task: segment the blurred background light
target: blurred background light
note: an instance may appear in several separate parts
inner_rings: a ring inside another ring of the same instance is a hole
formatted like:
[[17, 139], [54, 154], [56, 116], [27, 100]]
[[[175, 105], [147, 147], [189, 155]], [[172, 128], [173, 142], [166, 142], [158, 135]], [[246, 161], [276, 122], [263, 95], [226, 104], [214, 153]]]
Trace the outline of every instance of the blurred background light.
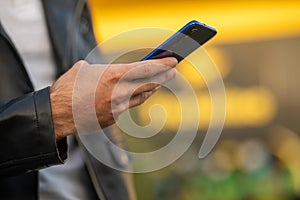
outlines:
[[[218, 35], [202, 47], [207, 51], [205, 55], [198, 52], [190, 55], [191, 59], [201, 66], [201, 70], [205, 70], [207, 77], [201, 77], [189, 62], [182, 61], [176, 69], [186, 78], [195, 90], [198, 99], [200, 112], [199, 131], [194, 143], [180, 159], [166, 168], [152, 173], [134, 175], [138, 199], [149, 200], [208, 200], [237, 200], [241, 199], [254, 200], [292, 200], [300, 198], [300, 126], [300, 100], [299, 87], [300, 61], [299, 57], [300, 47], [300, 1], [289, 0], [285, 1], [257, 1], [223, 1], [219, 0], [205, 1], [190, 0], [186, 1], [160, 1], [156, 0], [148, 1], [133, 0], [129, 1], [115, 0], [89, 0], [92, 13], [94, 27], [98, 42], [104, 42], [118, 34], [141, 28], [154, 27], [176, 31], [189, 21], [195, 19], [213, 26], [218, 30]], [[173, 138], [180, 121], [180, 106], [176, 96], [166, 89], [162, 89], [151, 98], [142, 106], [132, 109], [131, 114], [138, 123], [145, 125], [149, 123], [149, 110], [159, 125], [165, 119], [165, 126], [158, 135], [143, 141], [124, 135], [130, 150], [143, 151], [149, 151], [157, 149], [166, 144]], [[210, 68], [216, 65], [224, 81], [227, 97], [227, 111], [225, 125], [222, 135], [217, 145], [208, 157], [202, 160], [197, 160], [197, 154], [200, 147], [211, 116], [211, 103], [204, 79], [212, 83], [216, 78], [215, 74], [210, 73]], [[120, 52], [125, 47], [137, 47], [141, 44], [158, 44], [166, 39], [153, 32], [153, 34], [136, 34], [125, 40], [119, 40], [108, 48], [108, 53]], [[177, 83], [179, 93], [187, 102], [192, 98], [186, 94], [180, 83]], [[156, 104], [163, 105], [163, 110], [155, 108]], [[192, 123], [195, 117], [189, 116], [187, 121]]]

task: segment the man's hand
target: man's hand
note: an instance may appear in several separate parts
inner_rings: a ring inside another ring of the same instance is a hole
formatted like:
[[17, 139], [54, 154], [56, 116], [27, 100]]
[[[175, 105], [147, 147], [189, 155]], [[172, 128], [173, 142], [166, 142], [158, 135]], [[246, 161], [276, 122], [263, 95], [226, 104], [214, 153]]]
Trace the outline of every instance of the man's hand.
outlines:
[[[115, 123], [119, 115], [127, 109], [141, 104], [153, 94], [158, 89], [160, 85], [175, 77], [176, 73], [175, 67], [178, 62], [175, 58], [170, 57], [168, 58], [150, 60], [128, 64], [95, 65], [91, 65], [82, 60], [78, 62], [67, 72], [56, 81], [52, 86], [50, 92], [50, 96], [55, 135], [57, 140], [61, 139], [66, 136], [77, 132], [74, 124], [72, 104], [74, 104], [74, 98], [77, 106], [82, 106], [82, 108], [90, 106], [94, 106], [96, 111], [98, 121], [101, 127], [104, 128]], [[79, 86], [80, 92], [74, 96], [74, 89], [78, 88], [74, 88], [78, 73], [81, 70], [85, 71], [86, 81]], [[95, 97], [95, 105], [87, 105], [87, 98]], [[91, 86], [94, 84], [92, 80], [97, 80], [94, 91]]]

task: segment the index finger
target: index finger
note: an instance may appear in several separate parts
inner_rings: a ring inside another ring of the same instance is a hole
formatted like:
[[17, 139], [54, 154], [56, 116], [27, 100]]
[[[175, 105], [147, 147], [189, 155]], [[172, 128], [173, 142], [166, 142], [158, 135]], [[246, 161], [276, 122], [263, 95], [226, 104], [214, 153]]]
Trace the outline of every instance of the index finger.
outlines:
[[178, 61], [173, 57], [168, 57], [160, 59], [155, 59], [143, 61], [132, 63], [128, 65], [128, 71], [127, 71], [125, 79], [129, 79], [131, 80], [138, 79], [149, 78], [163, 72], [175, 67], [178, 63]]

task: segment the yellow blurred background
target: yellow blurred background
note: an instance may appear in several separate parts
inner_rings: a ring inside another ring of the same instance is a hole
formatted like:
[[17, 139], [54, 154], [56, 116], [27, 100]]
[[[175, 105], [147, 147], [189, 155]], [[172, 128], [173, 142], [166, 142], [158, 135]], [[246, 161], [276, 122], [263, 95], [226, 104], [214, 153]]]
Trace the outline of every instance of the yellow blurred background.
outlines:
[[176, 31], [189, 21], [194, 19], [198, 19], [217, 28], [219, 33], [211, 44], [227, 42], [249, 41], [260, 39], [268, 39], [276, 37], [284, 37], [300, 34], [300, 15], [299, 10], [300, 6], [300, 2], [295, 0], [279, 1], [260, 1], [256, 0], [252, 1], [224, 1], [220, 0], [204, 1], [189, 0], [187, 1], [166, 1], [154, 0], [150, 1], [132, 0], [128, 1], [120, 0], [89, 0], [92, 8], [96, 34], [100, 41], [111, 37], [122, 32], [138, 28], [153, 27], [158, 27], [170, 29]]
[[[134, 0], [129, 1], [115, 0], [89, 0], [96, 36], [100, 43], [108, 40], [112, 37], [121, 33], [141, 28], [154, 27], [176, 31], [189, 21], [195, 19], [215, 27], [218, 31], [217, 36], [207, 43], [204, 47], [218, 68], [224, 81], [227, 96], [226, 119], [223, 134], [218, 144], [211, 154], [203, 160], [197, 160], [197, 153], [210, 120], [210, 98], [202, 77], [193, 72], [193, 67], [187, 62], [182, 62], [177, 68], [179, 72], [188, 79], [197, 93], [201, 115], [199, 133], [191, 147], [183, 157], [167, 168], [153, 173], [135, 175], [136, 188], [139, 199], [178, 199], [183, 200], [192, 199], [232, 199], [295, 199], [300, 198], [300, 157], [295, 155], [300, 154], [300, 128], [298, 122], [300, 115], [300, 96], [297, 88], [300, 84], [298, 77], [300, 73], [300, 60], [298, 55], [300, 51], [300, 1], [198, 1], [194, 0], [184, 1], [162, 1], [154, 0], [150, 1]], [[180, 109], [175, 97], [166, 91], [160, 91], [139, 108], [133, 110], [133, 114], [141, 124], [149, 122], [148, 116], [144, 114], [154, 104], [159, 102], [166, 109], [168, 114], [165, 126], [163, 139], [150, 139], [146, 145], [150, 149], [157, 148], [159, 141], [169, 141], [178, 126], [180, 119]], [[151, 38], [142, 36], [125, 41], [121, 41], [110, 50], [118, 52], [125, 46], [130, 46], [132, 40], [139, 41], [146, 40], [153, 41], [162, 40], [155, 35]], [[128, 144], [135, 150], [139, 150], [139, 146], [134, 139], [128, 138]], [[209, 68], [210, 62], [202, 63]], [[195, 59], [203, 59], [194, 55]], [[193, 121], [193, 116], [188, 120]], [[157, 120], [161, 120], [157, 114]]]

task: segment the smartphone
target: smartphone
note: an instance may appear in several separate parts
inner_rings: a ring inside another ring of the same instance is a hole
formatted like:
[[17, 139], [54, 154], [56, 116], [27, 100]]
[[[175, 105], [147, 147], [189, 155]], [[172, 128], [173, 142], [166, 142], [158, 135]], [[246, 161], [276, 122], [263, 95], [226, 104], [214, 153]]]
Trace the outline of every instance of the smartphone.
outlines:
[[203, 23], [193, 20], [187, 24], [173, 35], [167, 40], [151, 52], [145, 57], [141, 61], [146, 60], [167, 57], [175, 57], [179, 62], [210, 39], [217, 33], [216, 29]]

